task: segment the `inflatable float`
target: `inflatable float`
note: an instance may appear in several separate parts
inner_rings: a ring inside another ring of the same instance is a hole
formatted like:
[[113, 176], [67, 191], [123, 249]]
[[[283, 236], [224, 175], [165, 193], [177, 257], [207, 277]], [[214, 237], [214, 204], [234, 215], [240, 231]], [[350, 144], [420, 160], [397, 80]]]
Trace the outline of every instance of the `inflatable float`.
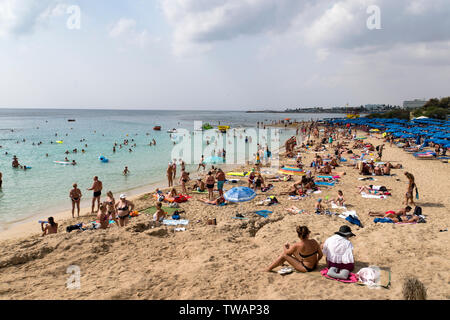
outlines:
[[63, 144], [63, 141], [56, 141], [56, 143], [61, 144]]
[[108, 163], [109, 161], [110, 160], [104, 157], [105, 156], [101, 156], [100, 155], [99, 160], [104, 163]]
[[61, 161], [53, 161], [54, 163], [62, 165], [71, 165], [72, 163], [73, 162]]
[[235, 176], [248, 176], [249, 174], [249, 172], [227, 172], [226, 175]]

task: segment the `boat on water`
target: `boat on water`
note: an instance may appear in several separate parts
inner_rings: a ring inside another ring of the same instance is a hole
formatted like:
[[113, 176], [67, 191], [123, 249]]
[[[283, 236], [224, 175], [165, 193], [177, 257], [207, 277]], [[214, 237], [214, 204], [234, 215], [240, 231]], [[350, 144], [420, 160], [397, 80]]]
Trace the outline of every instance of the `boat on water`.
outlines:
[[208, 130], [213, 129], [213, 125], [212, 127], [209, 123], [205, 123], [202, 127], [203, 130]]
[[66, 121], [71, 122], [75, 122], [77, 120], [73, 119], [69, 119]]
[[167, 130], [167, 133], [177, 133], [177, 131], [174, 127], [172, 130]]
[[158, 131], [162, 130], [161, 129], [161, 126], [155, 126], [153, 129], [153, 130]]
[[229, 128], [230, 130], [230, 126], [226, 126], [220, 125], [219, 127], [218, 125], [218, 129], [223, 133], [226, 133]]

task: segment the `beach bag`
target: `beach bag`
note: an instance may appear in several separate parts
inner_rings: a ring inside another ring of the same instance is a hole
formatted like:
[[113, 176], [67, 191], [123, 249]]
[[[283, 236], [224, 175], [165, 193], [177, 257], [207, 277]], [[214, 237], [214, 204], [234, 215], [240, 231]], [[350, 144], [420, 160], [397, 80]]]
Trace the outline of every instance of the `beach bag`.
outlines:
[[170, 203], [169, 206], [169, 207], [174, 208], [179, 208], [179, 204], [176, 202], [172, 202], [174, 203]]
[[82, 229], [82, 224], [80, 223], [81, 224], [71, 225], [66, 227], [66, 231], [70, 233], [70, 232], [74, 230], [78, 230]]
[[177, 209], [173, 214], [172, 217], [173, 220], [178, 220], [180, 219], [180, 215]]
[[414, 210], [414, 215], [420, 216], [421, 214], [422, 216], [422, 208], [418, 206], [416, 206]]

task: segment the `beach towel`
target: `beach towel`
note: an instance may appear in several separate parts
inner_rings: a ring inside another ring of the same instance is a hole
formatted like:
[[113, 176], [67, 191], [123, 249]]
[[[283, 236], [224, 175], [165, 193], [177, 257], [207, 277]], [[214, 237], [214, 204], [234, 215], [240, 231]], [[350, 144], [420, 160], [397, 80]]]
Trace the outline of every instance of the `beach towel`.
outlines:
[[394, 223], [392, 219], [388, 218], [375, 218], [374, 221], [374, 223]]
[[327, 279], [334, 280], [345, 283], [354, 283], [358, 282], [358, 276], [354, 273], [350, 273], [349, 277], [350, 278], [346, 280], [333, 278], [327, 275], [328, 271], [328, 268], [326, 268], [320, 271], [321, 275], [327, 278]]
[[192, 191], [192, 193], [201, 194], [206, 194], [209, 192], [207, 190], [201, 191], [196, 190]]
[[364, 198], [380, 199], [386, 199], [386, 196], [384, 195], [378, 195], [368, 194], [363, 192], [362, 194], [361, 192], [361, 196]]
[[272, 213], [272, 211], [266, 210], [261, 210], [254, 212], [254, 213], [261, 216], [265, 218], [267, 218], [270, 213]]
[[345, 220], [360, 227], [362, 227], [362, 225], [358, 218], [350, 215], [349, 216], [345, 218]]
[[344, 204], [344, 206], [340, 206], [338, 205], [334, 202], [332, 202], [331, 205], [332, 205], [332, 209], [338, 209], [347, 210], [347, 208], [346, 208]]
[[329, 182], [319, 181], [315, 181], [315, 184], [321, 186], [334, 186], [335, 184], [335, 182]]
[[189, 222], [189, 220], [174, 220], [164, 219], [162, 223], [165, 225], [187, 225]]

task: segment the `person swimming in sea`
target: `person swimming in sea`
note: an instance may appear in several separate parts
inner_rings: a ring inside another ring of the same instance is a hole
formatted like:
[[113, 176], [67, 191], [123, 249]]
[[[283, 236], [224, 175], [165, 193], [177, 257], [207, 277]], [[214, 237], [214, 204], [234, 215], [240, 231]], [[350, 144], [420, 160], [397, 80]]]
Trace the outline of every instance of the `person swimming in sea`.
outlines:
[[123, 175], [125, 175], [125, 176], [129, 174], [130, 172], [127, 166], [126, 165], [123, 171]]

